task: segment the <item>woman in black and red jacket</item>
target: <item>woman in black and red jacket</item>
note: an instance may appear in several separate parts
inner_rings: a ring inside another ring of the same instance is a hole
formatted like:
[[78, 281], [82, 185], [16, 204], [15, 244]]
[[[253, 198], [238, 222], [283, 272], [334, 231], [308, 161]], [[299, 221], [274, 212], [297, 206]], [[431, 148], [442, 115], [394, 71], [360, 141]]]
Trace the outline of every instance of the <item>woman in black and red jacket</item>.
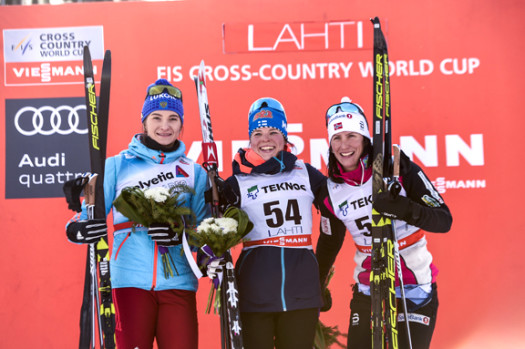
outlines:
[[[373, 150], [367, 122], [362, 108], [345, 97], [341, 102], [330, 107], [326, 115], [329, 140], [330, 144], [327, 185], [322, 189], [323, 203], [320, 207], [322, 232], [318, 241], [316, 252], [319, 264], [321, 282], [325, 281], [341, 247], [347, 230], [351, 234], [356, 246], [353, 294], [348, 337], [348, 348], [371, 348], [371, 299], [370, 295], [372, 194], [372, 168]], [[399, 243], [404, 289], [407, 300], [413, 348], [428, 348], [434, 330], [438, 305], [436, 278], [438, 272], [427, 246], [424, 230], [436, 233], [448, 232], [452, 223], [452, 216], [447, 206], [421, 168], [401, 152], [400, 172], [401, 192], [395, 197], [388, 191], [381, 192], [376, 199], [376, 210], [393, 219]], [[399, 348], [408, 348], [404, 318], [404, 310], [399, 306], [399, 337]], [[396, 274], [396, 298], [400, 297], [399, 279]]]

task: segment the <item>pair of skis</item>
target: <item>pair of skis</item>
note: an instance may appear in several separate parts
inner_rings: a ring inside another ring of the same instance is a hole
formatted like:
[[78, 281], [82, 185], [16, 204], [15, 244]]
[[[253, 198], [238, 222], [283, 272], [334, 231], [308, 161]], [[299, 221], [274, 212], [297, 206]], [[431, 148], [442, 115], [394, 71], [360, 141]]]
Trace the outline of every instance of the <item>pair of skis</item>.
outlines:
[[[103, 183], [106, 152], [111, 70], [111, 55], [109, 50], [105, 52], [101, 78], [100, 96], [97, 104], [93, 67], [89, 48], [85, 45], [83, 58], [84, 78], [89, 145], [91, 174], [66, 183], [64, 189], [70, 208], [80, 212], [79, 194], [82, 188], [84, 192], [88, 219], [106, 219]], [[109, 263], [110, 257], [107, 236], [103, 236], [98, 242], [89, 244], [87, 256], [84, 289], [80, 318], [80, 330], [79, 349], [96, 348], [97, 334], [101, 348], [115, 348], [115, 308], [113, 303]], [[65, 188], [70, 187], [69, 191]]]
[[[243, 348], [242, 331], [240, 316], [238, 297], [238, 293], [231, 254], [228, 250], [225, 255], [225, 274], [219, 286], [220, 294], [220, 302], [221, 348], [234, 349], [238, 349]], [[203, 140], [202, 144], [203, 166], [207, 172], [212, 191], [212, 213], [213, 217], [220, 217], [219, 204], [219, 196], [215, 180], [218, 175], [218, 157], [216, 145], [213, 139], [210, 111], [208, 103], [204, 61], [201, 61], [198, 74], [194, 79], [197, 91], [200, 118]]]
[[[377, 211], [373, 204], [372, 215], [372, 270], [370, 280], [372, 307], [372, 349], [385, 348], [394, 349], [398, 347], [397, 305], [395, 285], [397, 267], [400, 282], [401, 294], [404, 307], [409, 347], [412, 349], [410, 331], [398, 244], [394, 225], [390, 219]], [[398, 194], [401, 187], [398, 180], [399, 176], [399, 162], [400, 158], [399, 147], [394, 145], [394, 160], [392, 164], [391, 117], [391, 102], [388, 51], [386, 41], [382, 32], [379, 18], [375, 17], [372, 21], [374, 28], [374, 53], [373, 98], [373, 151], [374, 155], [373, 164], [373, 184], [372, 201], [374, 202], [378, 194], [386, 190], [391, 190], [394, 195]], [[390, 184], [387, 188], [384, 184], [386, 179]]]

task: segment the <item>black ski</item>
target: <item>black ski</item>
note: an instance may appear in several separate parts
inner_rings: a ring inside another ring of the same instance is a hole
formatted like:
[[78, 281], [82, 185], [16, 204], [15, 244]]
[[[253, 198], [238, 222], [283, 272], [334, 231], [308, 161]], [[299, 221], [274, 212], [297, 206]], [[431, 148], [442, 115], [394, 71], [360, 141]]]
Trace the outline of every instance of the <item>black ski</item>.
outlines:
[[221, 287], [221, 293], [225, 301], [221, 306], [225, 305], [227, 318], [226, 324], [228, 325], [228, 330], [229, 344], [228, 348], [235, 349], [239, 349], [243, 348], [242, 329], [242, 325], [240, 317], [239, 302], [239, 297], [233, 262], [229, 250], [226, 254], [225, 276], [223, 279]]
[[[238, 292], [230, 250], [225, 253], [225, 269], [223, 278], [219, 288], [220, 292], [220, 301], [221, 339], [221, 348], [234, 349], [238, 349], [243, 348], [242, 332], [238, 300]], [[199, 68], [198, 76], [193, 77], [196, 86], [198, 99], [201, 125], [203, 140], [202, 144], [203, 160], [203, 166], [207, 171], [212, 191], [212, 215], [219, 218], [219, 198], [215, 180], [218, 175], [218, 162], [217, 149], [213, 139], [213, 135], [207, 93], [204, 61], [201, 61]]]
[[[89, 147], [92, 178], [85, 189], [88, 214], [96, 218], [106, 219], [103, 182], [106, 154], [107, 135], [111, 73], [111, 54], [109, 50], [105, 52], [102, 70], [99, 102], [97, 106], [94, 76], [91, 58], [88, 46], [84, 46], [84, 74], [89, 137]], [[89, 247], [94, 249], [94, 253], [90, 253], [90, 262], [92, 273], [92, 294], [99, 305], [95, 313], [99, 314], [99, 330], [101, 338], [100, 343], [104, 348], [115, 348], [115, 310], [112, 297], [109, 263], [110, 257], [107, 237], [102, 237], [94, 246]], [[91, 338], [93, 348], [95, 338]], [[96, 268], [98, 264], [98, 278]]]
[[[372, 348], [398, 348], [397, 307], [395, 284], [395, 257], [393, 232], [391, 219], [380, 214], [373, 206], [372, 213], [372, 265], [371, 282], [372, 314]], [[372, 21], [374, 28], [374, 45], [373, 108], [373, 146], [374, 150], [373, 169], [373, 187], [372, 200], [375, 201], [376, 196], [386, 189], [384, 179], [392, 176], [391, 153], [391, 141], [390, 88], [387, 45], [381, 29], [379, 18], [375, 17]]]
[[92, 280], [91, 275], [92, 275], [91, 271], [92, 269], [90, 264], [91, 258], [91, 248], [88, 246], [86, 257], [86, 263], [83, 295], [81, 308], [80, 315], [80, 326], [79, 349], [85, 349], [90, 348], [90, 344], [92, 340], [92, 336], [91, 333], [93, 329], [92, 323], [94, 319], [90, 309], [93, 309], [93, 299], [91, 285]]

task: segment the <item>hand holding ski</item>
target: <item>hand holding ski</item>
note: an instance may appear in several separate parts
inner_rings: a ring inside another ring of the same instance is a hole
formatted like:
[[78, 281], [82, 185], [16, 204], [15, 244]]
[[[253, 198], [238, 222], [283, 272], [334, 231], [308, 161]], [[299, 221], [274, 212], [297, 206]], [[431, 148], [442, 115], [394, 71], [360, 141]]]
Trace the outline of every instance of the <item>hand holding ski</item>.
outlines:
[[203, 166], [207, 172], [212, 190], [212, 215], [215, 217], [219, 217], [219, 196], [216, 181], [218, 166], [219, 165], [217, 153], [217, 148], [213, 138], [213, 133], [212, 129], [210, 112], [208, 103], [204, 61], [201, 61], [199, 68], [198, 76], [193, 77], [196, 86], [198, 99], [200, 120], [203, 140], [202, 143]]
[[388, 56], [386, 41], [381, 30], [379, 18], [375, 17], [372, 21], [374, 28], [374, 51], [373, 100], [373, 146], [374, 150], [373, 169], [373, 187], [372, 198], [373, 202], [372, 217], [372, 270], [370, 278], [372, 305], [372, 345], [374, 349], [387, 347], [391, 348], [398, 348], [397, 311], [397, 304], [395, 286], [395, 278], [393, 233], [391, 219], [381, 214], [376, 202], [378, 197], [385, 189], [384, 177], [391, 177], [391, 137], [390, 90]]
[[[224, 256], [226, 265], [225, 274], [219, 286], [220, 294], [221, 342], [221, 348], [236, 349], [243, 348], [242, 331], [238, 301], [238, 294], [231, 254], [227, 251]], [[207, 172], [212, 192], [212, 213], [213, 217], [220, 217], [219, 204], [219, 195], [216, 183], [218, 166], [218, 162], [217, 149], [213, 139], [210, 111], [208, 102], [204, 60], [200, 62], [198, 76], [194, 77], [198, 98], [200, 119], [203, 138], [202, 146], [203, 160], [203, 166]]]

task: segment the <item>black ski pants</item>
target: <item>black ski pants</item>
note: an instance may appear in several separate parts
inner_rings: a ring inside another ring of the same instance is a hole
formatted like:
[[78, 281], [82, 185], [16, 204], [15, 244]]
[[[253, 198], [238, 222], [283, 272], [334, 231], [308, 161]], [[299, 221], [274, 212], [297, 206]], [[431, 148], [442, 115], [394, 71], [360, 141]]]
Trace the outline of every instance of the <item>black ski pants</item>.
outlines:
[[318, 321], [319, 308], [312, 308], [281, 312], [241, 312], [242, 329], [244, 349], [312, 349], [315, 335], [316, 326]]
[[[353, 292], [353, 297], [350, 305], [351, 311], [348, 334], [348, 349], [357, 348], [372, 348], [371, 333], [371, 297], [358, 292], [356, 284], [354, 285]], [[432, 298], [428, 304], [416, 309], [409, 309], [409, 320], [412, 344], [412, 348], [417, 349], [424, 349], [429, 348], [432, 336], [434, 331], [438, 307], [437, 286], [433, 283]], [[398, 345], [400, 349], [408, 349], [406, 325], [404, 318], [404, 311], [402, 302], [399, 298], [397, 303], [398, 319]]]

